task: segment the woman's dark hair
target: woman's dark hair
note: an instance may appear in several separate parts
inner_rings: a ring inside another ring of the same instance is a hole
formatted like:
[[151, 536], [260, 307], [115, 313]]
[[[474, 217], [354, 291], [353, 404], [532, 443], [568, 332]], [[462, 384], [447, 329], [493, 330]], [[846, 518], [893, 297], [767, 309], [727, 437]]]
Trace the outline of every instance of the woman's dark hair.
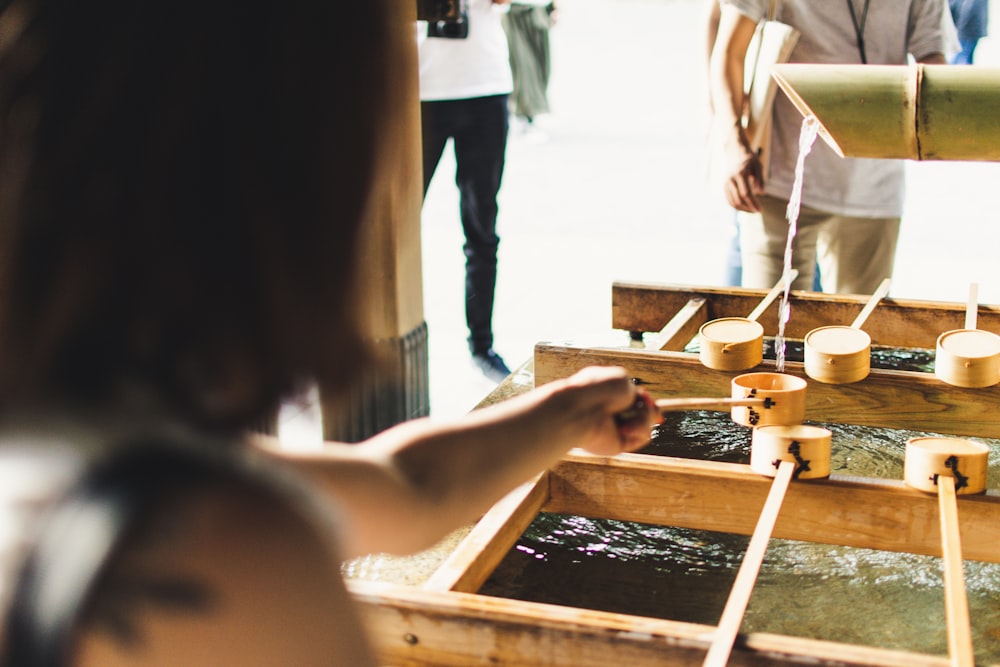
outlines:
[[356, 234], [371, 192], [378, 130], [385, 114], [387, 21], [379, 2], [339, 2], [328, 0], [195, 0], [172, 2], [137, 0], [15, 0], [0, 17], [0, 406], [64, 401], [100, 405], [121, 400], [123, 393], [147, 395], [176, 416], [213, 428], [242, 428], [267, 414], [307, 380], [342, 388], [364, 358], [352, 302]]

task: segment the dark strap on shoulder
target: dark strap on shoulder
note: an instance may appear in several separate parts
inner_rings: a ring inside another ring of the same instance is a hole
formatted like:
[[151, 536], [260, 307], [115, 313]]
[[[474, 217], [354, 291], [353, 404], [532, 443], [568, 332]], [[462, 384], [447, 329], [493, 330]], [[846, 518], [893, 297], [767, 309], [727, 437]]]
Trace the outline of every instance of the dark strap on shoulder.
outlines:
[[141, 519], [167, 494], [231, 477], [238, 467], [224, 465], [222, 457], [199, 456], [186, 449], [159, 443], [144, 442], [122, 447], [112, 456], [91, 468], [78, 485], [45, 519], [45, 526], [24, 567], [17, 583], [5, 630], [5, 645], [0, 663], [4, 667], [63, 667], [71, 663], [74, 636], [83, 610], [106, 565]]

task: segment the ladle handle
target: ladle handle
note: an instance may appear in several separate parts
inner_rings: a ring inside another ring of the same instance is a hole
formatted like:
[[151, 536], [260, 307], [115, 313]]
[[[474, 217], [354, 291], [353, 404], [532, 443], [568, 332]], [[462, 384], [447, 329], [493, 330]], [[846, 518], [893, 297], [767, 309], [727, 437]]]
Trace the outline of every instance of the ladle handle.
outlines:
[[675, 398], [673, 399], [660, 399], [655, 401], [656, 407], [662, 412], [671, 412], [689, 410], [726, 410], [736, 406], [755, 406], [768, 407], [769, 399], [759, 398]]
[[702, 667], [724, 667], [727, 663], [736, 637], [738, 633], [785, 495], [796, 466], [794, 461], [781, 461], [771, 487], [732, 587], [710, 647]]
[[951, 659], [951, 664], [957, 667], [974, 667], [975, 661], [971, 636], [970, 619], [964, 579], [956, 496], [954, 477], [940, 474], [937, 481], [938, 489], [940, 528], [942, 539], [943, 571], [949, 655]]
[[748, 320], [756, 321], [766, 310], [777, 297], [780, 294], [785, 290], [786, 285], [790, 285], [798, 275], [798, 270], [794, 268], [783, 274], [781, 279], [777, 282], [763, 299], [748, 316]]
[[851, 328], [860, 329], [864, 323], [879, 303], [889, 292], [891, 282], [891, 278], [885, 278], [877, 289], [872, 295], [864, 308], [851, 325]]
[[[747, 398], [685, 398], [659, 399], [654, 402], [661, 413], [691, 410], [728, 410], [735, 406], [757, 406], [768, 408], [772, 403], [771, 399], [746, 397]], [[614, 415], [615, 422], [620, 426], [627, 424], [637, 419], [643, 414], [645, 407], [643, 399], [639, 398], [632, 407]]]
[[978, 299], [978, 283], [974, 282], [970, 284], [965, 317], [965, 330], [976, 330], [977, 321]]

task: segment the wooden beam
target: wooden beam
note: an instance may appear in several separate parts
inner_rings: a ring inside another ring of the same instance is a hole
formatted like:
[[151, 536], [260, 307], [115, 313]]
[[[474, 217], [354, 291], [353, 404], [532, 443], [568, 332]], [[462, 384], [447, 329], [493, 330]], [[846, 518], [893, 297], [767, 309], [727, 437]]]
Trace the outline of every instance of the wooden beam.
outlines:
[[650, 348], [660, 350], [682, 351], [692, 340], [699, 333], [700, 327], [708, 321], [707, 310], [705, 306], [706, 300], [702, 298], [689, 300], [670, 320], [658, 333], [650, 344]]
[[[667, 317], [681, 309], [690, 299], [706, 298], [708, 318], [746, 317], [766, 294], [767, 290], [728, 287], [716, 288], [680, 285], [661, 285], [621, 282], [615, 282], [612, 287], [612, 327], [629, 331], [658, 331]], [[875, 345], [894, 347], [934, 349], [937, 337], [948, 330], [964, 328], [965, 302], [958, 303], [914, 300], [885, 299], [867, 320], [864, 330], [870, 334]], [[789, 338], [801, 339], [815, 327], [840, 324], [849, 325], [861, 311], [869, 295], [833, 295], [804, 291], [791, 291], [792, 316], [787, 325], [786, 334]], [[981, 305], [978, 311], [978, 327], [1000, 334], [1000, 305]], [[758, 319], [768, 336], [776, 335], [778, 306], [777, 301]], [[965, 292], [956, 292], [956, 296], [962, 296]]]
[[[351, 593], [359, 604], [381, 662], [399, 667], [471, 667], [505, 665], [559, 667], [603, 667], [622, 664], [629, 667], [698, 666], [704, 657], [714, 627], [687, 623], [461, 593], [433, 591], [359, 581], [348, 582]], [[881, 665], [887, 667], [947, 667], [948, 661], [940, 657], [761, 633], [741, 637], [729, 663], [735, 667], [768, 667], [793, 664], [831, 665]]]
[[[550, 472], [550, 499], [542, 511], [746, 535], [751, 535], [773, 480], [757, 474], [746, 465], [632, 454], [610, 458], [571, 453]], [[908, 487], [903, 481], [837, 477], [793, 482], [788, 490], [773, 534], [775, 538], [929, 555], [942, 556], [936, 497]], [[964, 558], [1000, 564], [1000, 544], [995, 538], [1000, 519], [1000, 494], [990, 491], [986, 494], [961, 496], [958, 502]]]
[[[886, 428], [920, 430], [946, 434], [987, 438], [1000, 438], [1000, 424], [996, 406], [1000, 405], [1000, 385], [981, 389], [955, 387], [937, 379], [933, 374], [873, 369], [865, 380], [853, 384], [829, 385], [807, 378], [801, 362], [786, 362], [785, 372], [807, 379], [806, 421], [854, 424]], [[656, 397], [687, 396], [730, 396], [730, 379], [740, 373], [711, 370], [702, 365], [696, 354], [623, 348], [587, 348], [539, 344], [534, 351], [535, 384], [540, 385], [567, 376], [588, 365], [621, 365]], [[775, 371], [774, 361], [766, 360], [754, 370]]]
[[495, 504], [425, 583], [424, 588], [428, 590], [474, 592], [479, 589], [535, 518], [548, 498], [548, 473], [544, 474], [516, 489]]

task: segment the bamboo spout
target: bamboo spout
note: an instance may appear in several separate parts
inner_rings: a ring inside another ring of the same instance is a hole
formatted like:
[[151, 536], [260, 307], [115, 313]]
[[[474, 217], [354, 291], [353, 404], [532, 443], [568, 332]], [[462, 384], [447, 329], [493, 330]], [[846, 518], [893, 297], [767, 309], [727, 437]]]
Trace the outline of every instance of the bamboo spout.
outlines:
[[771, 69], [774, 79], [803, 116], [813, 115], [820, 124], [820, 135], [840, 156], [926, 160], [1000, 161], [1000, 117], [995, 113], [1000, 100], [1000, 68], [964, 67], [919, 64], [907, 66], [804, 64], [780, 64]]

